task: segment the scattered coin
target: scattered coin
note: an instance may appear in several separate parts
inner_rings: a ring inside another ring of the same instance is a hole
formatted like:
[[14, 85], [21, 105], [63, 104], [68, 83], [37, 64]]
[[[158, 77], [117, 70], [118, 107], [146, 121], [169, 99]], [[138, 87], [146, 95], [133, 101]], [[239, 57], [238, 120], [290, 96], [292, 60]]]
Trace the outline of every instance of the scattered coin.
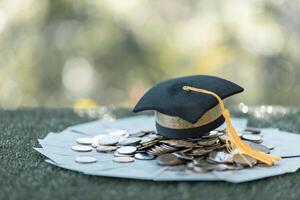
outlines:
[[192, 161], [194, 158], [191, 156], [189, 156], [182, 152], [174, 152], [173, 154], [177, 157], [184, 160]]
[[275, 148], [274, 145], [268, 143], [264, 143], [263, 141], [262, 145], [266, 146], [269, 150], [273, 150]]
[[196, 166], [204, 167], [208, 165], [210, 165], [204, 158], [203, 156], [200, 160], [200, 156], [199, 158], [192, 160], [194, 161], [190, 164], [192, 164]]
[[168, 139], [170, 140], [161, 140], [160, 143], [161, 143], [167, 144], [173, 147], [187, 147], [185, 148], [196, 146], [191, 142], [190, 142], [182, 140]]
[[247, 141], [245, 141], [249, 146], [257, 150], [268, 154], [270, 153], [270, 149], [266, 146], [262, 144], [258, 144], [253, 142]]
[[145, 133], [147, 132], [141, 131], [140, 132], [132, 133], [131, 132], [129, 136], [132, 137], [142, 137], [147, 134]]
[[258, 135], [244, 134], [243, 136], [242, 134], [242, 139], [257, 143], [261, 143], [262, 141], [262, 136]]
[[202, 136], [202, 138], [213, 138], [218, 136], [219, 132], [215, 130], [212, 131], [211, 130], [207, 136]]
[[117, 147], [115, 146], [108, 146], [100, 145], [95, 149], [99, 152], [111, 152], [117, 149]]
[[157, 134], [150, 133], [148, 136], [149, 137], [155, 139], [156, 139], [163, 137]]
[[99, 143], [100, 140], [104, 137], [106, 136], [103, 134], [101, 135], [97, 135], [93, 137], [93, 143], [97, 143], [95, 142]]
[[250, 127], [247, 128], [243, 131], [254, 134], [260, 134], [261, 132], [261, 130], [256, 128]]
[[146, 136], [145, 136], [141, 138], [141, 142], [139, 143], [143, 144], [146, 143], [151, 142], [161, 137], [155, 134], [151, 134]]
[[219, 136], [220, 141], [224, 143], [226, 143], [227, 138], [228, 139], [226, 134], [222, 134], [224, 135]]
[[127, 157], [129, 156], [125, 157], [114, 157], [113, 160], [114, 162], [121, 163], [128, 163], [133, 162], [136, 160], [132, 157]]
[[91, 145], [93, 148], [97, 148], [99, 146], [99, 142], [98, 141], [96, 142], [94, 141]]
[[179, 165], [184, 163], [184, 161], [173, 154], [164, 154], [159, 156], [158, 156], [156, 160], [159, 165], [170, 166]]
[[197, 142], [199, 145], [206, 146], [210, 146], [216, 143], [217, 141], [218, 143], [218, 138], [217, 137], [215, 138], [209, 138], [201, 140]]
[[[228, 137], [226, 134], [222, 134], [224, 135], [219, 135], [219, 140], [220, 138], [221, 142], [226, 143], [226, 141]], [[237, 132], [237, 134], [240, 138], [241, 137], [244, 135], [240, 132]]]
[[208, 162], [213, 163], [223, 163], [221, 164], [228, 163], [233, 163], [233, 156], [230, 154], [226, 152], [222, 151], [212, 151], [214, 152], [210, 152], [208, 158], [207, 157]]
[[137, 150], [137, 148], [133, 146], [125, 146], [124, 147], [120, 147], [118, 150], [117, 148], [117, 152], [121, 154], [132, 154], [136, 152]]
[[202, 162], [205, 158], [205, 156], [197, 156], [199, 157], [194, 157], [193, 162], [195, 163]]
[[[192, 173], [193, 172], [199, 173], [211, 171], [236, 170], [246, 167], [257, 165], [257, 161], [249, 156], [237, 154], [233, 155], [227, 152], [225, 143], [227, 137], [226, 130], [216, 130], [212, 131], [206, 136], [190, 139], [170, 139], [159, 135], [153, 131], [142, 131], [130, 134], [128, 131], [120, 129], [115, 129], [111, 130], [107, 130], [105, 134], [97, 135], [91, 138], [78, 138], [76, 141], [79, 145], [72, 146], [72, 150], [80, 152], [87, 152], [92, 151], [92, 147], [96, 148], [97, 152], [108, 153], [113, 153], [113, 162], [126, 163], [134, 162], [135, 159], [142, 160], [151, 160], [156, 158], [157, 164], [171, 167], [174, 171], [183, 171], [188, 170]], [[263, 137], [259, 135], [257, 130], [253, 129], [248, 129], [244, 130], [238, 130], [238, 135], [253, 148], [262, 152], [269, 153], [275, 146], [262, 143]], [[97, 162], [97, 159], [89, 156], [83, 156], [75, 158], [75, 162], [82, 163], [92, 163]]]
[[71, 148], [73, 151], [82, 152], [89, 152], [93, 150], [92, 147], [83, 145], [74, 145], [76, 146], [72, 146]]
[[216, 165], [208, 163], [203, 160], [197, 163], [191, 162], [193, 163], [189, 163], [189, 168], [196, 172], [200, 173], [214, 170], [216, 169]]
[[93, 142], [93, 138], [79, 138], [75, 141], [79, 144], [86, 145], [91, 145]]
[[118, 143], [119, 139], [119, 138], [120, 137], [116, 136], [105, 135], [101, 140], [100, 138], [99, 144], [102, 145], [114, 145]]
[[140, 160], [151, 160], [155, 158], [154, 156], [146, 153], [137, 153], [133, 156], [137, 159]]
[[118, 144], [122, 146], [126, 146], [137, 145], [141, 140], [141, 138], [137, 137], [130, 137], [128, 138], [123, 138], [120, 140], [119, 140]]
[[233, 161], [237, 164], [243, 166], [250, 166], [250, 167], [254, 166], [257, 162], [257, 160], [251, 157], [244, 154], [235, 154], [233, 157]]
[[213, 150], [207, 150], [203, 148], [198, 148], [193, 150], [189, 153], [188, 154], [188, 155], [193, 156], [202, 156], [207, 154]]
[[237, 135], [240, 137], [244, 136], [243, 135], [243, 133], [241, 132], [237, 132]]
[[115, 158], [116, 157], [133, 157], [133, 155], [129, 155], [121, 154], [116, 151], [114, 153]]
[[87, 156], [80, 156], [75, 158], [75, 162], [84, 164], [88, 164], [97, 162], [97, 159], [93, 157]]
[[195, 173], [203, 173], [208, 172], [202, 167], [198, 167], [200, 166], [193, 165], [193, 163], [188, 163], [186, 166], [188, 170], [190, 170]]
[[121, 137], [122, 136], [129, 136], [129, 134], [127, 130], [123, 130], [119, 129], [121, 130], [111, 130], [108, 134], [108, 135], [113, 136]]
[[148, 150], [147, 149], [147, 153], [152, 155], [157, 156], [164, 154], [173, 152], [179, 149], [175, 148], [177, 147], [173, 147], [163, 144], [161, 145], [157, 145], [153, 147]]

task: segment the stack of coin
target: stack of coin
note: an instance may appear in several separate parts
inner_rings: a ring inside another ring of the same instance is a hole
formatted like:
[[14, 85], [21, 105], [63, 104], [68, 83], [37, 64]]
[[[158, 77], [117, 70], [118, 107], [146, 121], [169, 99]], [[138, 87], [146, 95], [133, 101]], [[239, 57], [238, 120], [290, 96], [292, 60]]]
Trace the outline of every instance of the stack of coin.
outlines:
[[[229, 153], [226, 148], [226, 142], [227, 138], [226, 134], [226, 130], [216, 130], [212, 131], [206, 136], [190, 139], [169, 139], [159, 135], [153, 131], [145, 131], [130, 133], [125, 130], [112, 130], [104, 135], [98, 135], [91, 138], [78, 138], [76, 141], [79, 145], [72, 146], [71, 149], [79, 152], [89, 152], [95, 150], [100, 153], [108, 153], [113, 154], [113, 161], [119, 163], [128, 163], [133, 162], [136, 160], [149, 160], [156, 159], [158, 165], [169, 166], [170, 170], [189, 170], [197, 173], [211, 171], [236, 170], [254, 166], [259, 162], [245, 155]], [[270, 153], [274, 146], [270, 144], [264, 146], [263, 138], [260, 134], [260, 129], [249, 128], [247, 129], [238, 131], [239, 135], [247, 144], [253, 148], [266, 153]], [[79, 163], [92, 163], [96, 161], [90, 157], [77, 157], [75, 161]]]

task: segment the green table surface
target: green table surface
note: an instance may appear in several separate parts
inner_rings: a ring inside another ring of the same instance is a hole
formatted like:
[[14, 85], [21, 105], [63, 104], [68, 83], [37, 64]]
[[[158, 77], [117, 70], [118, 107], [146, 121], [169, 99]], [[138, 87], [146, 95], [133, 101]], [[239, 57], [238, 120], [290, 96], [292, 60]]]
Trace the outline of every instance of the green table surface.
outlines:
[[[26, 108], [15, 110], [0, 110], [0, 199], [113, 199], [149, 199], [153, 200], [160, 199], [177, 199], [181, 200], [188, 199], [294, 199], [300, 199], [300, 172], [278, 176], [240, 184], [235, 184], [223, 182], [158, 182], [124, 179], [89, 176], [59, 168], [43, 162], [45, 158], [32, 149], [38, 146], [37, 139], [45, 137], [48, 132], [57, 132], [62, 130], [68, 126], [93, 120], [100, 116], [103, 116], [103, 110], [107, 110], [112, 116], [121, 117], [132, 115], [127, 109], [113, 108], [101, 109], [96, 111], [84, 112], [76, 112], [71, 109], [62, 109]], [[266, 107], [251, 107], [249, 113], [244, 114], [237, 111], [233, 112], [233, 116], [246, 117], [249, 119], [249, 125], [257, 127], [273, 127], [292, 132], [300, 133], [300, 110], [296, 108], [273, 107], [273, 113], [264, 112]]]

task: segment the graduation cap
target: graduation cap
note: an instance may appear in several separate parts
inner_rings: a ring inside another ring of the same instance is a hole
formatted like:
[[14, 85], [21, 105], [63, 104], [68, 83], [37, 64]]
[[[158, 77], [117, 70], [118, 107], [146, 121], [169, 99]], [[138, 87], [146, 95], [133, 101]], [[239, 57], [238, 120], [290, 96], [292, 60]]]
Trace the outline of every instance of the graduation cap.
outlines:
[[210, 131], [215, 129], [224, 123], [224, 118], [222, 115], [220, 107], [216, 98], [210, 95], [183, 90], [183, 86], [191, 86], [204, 89], [216, 93], [223, 99], [243, 91], [243, 88], [236, 84], [227, 80], [213, 76], [201, 75], [197, 75], [191, 76], [177, 78], [164, 81], [154, 86], [143, 96], [134, 108], [134, 112], [137, 112], [147, 110], [155, 110], [157, 132], [165, 137], [182, 139], [185, 138], [197, 138], [209, 134]]
[[[227, 128], [226, 134], [227, 134], [226, 146], [228, 151], [250, 156], [266, 164], [271, 165], [280, 159], [280, 157], [269, 155], [252, 148], [241, 140], [235, 130], [231, 123], [230, 116], [230, 112], [224, 107], [223, 99], [243, 91], [244, 89], [238, 85], [230, 81], [218, 77], [203, 75], [195, 75], [167, 80], [159, 83], [150, 89], [140, 100], [135, 107], [133, 111], [138, 112], [146, 110], [155, 110], [156, 127], [159, 134], [169, 138], [185, 139], [188, 138], [200, 138], [201, 136], [208, 135], [210, 131], [215, 129], [225, 122], [226, 122]], [[250, 166], [252, 163], [248, 162]]]

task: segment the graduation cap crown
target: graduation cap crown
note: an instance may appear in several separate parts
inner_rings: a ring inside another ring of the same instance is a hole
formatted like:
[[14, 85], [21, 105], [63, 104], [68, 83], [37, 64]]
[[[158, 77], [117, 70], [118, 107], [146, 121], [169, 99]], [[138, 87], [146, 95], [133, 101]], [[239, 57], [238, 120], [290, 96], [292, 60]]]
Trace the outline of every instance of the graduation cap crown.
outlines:
[[267, 164], [271, 165], [281, 158], [269, 155], [253, 149], [239, 138], [235, 130], [231, 125], [230, 114], [228, 110], [224, 107], [223, 99], [235, 94], [242, 92], [243, 88], [234, 83], [224, 79], [212, 76], [198, 75], [172, 79], [159, 83], [150, 89], [141, 99], [134, 108], [134, 112], [137, 112], [145, 110], [155, 110], [156, 120], [156, 125], [158, 133], [166, 137], [183, 139], [188, 138], [195, 138], [209, 134], [210, 131], [218, 127], [225, 121], [227, 126], [227, 133], [228, 139], [226, 142], [226, 146], [229, 152], [238, 152], [238, 153], [250, 156]]
[[177, 78], [164, 81], [159, 83], [151, 88], [141, 99], [134, 108], [134, 112], [137, 112], [145, 110], [155, 110], [167, 115], [176, 116], [181, 118], [191, 123], [194, 123], [209, 110], [214, 107], [218, 104], [217, 100], [212, 96], [205, 94], [199, 93], [189, 92], [182, 90], [183, 86], [191, 86], [200, 88], [208, 90], [213, 92], [219, 95], [223, 99], [235, 94], [242, 92], [243, 88], [232, 82], [216, 77], [204, 75], [196, 75], [194, 76], [190, 76]]
[[137, 112], [145, 110], [155, 110], [156, 118], [156, 124], [159, 134], [172, 138], [196, 138], [209, 133], [212, 130], [220, 126], [224, 121], [217, 99], [210, 95], [182, 90], [183, 86], [191, 86], [208, 90], [218, 94], [223, 99], [235, 94], [242, 92], [243, 88], [234, 83], [224, 79], [212, 76], [202, 75], [196, 75], [194, 76], [182, 77], [168, 80], [161, 82], [151, 88], [141, 99], [134, 108], [134, 112]]

